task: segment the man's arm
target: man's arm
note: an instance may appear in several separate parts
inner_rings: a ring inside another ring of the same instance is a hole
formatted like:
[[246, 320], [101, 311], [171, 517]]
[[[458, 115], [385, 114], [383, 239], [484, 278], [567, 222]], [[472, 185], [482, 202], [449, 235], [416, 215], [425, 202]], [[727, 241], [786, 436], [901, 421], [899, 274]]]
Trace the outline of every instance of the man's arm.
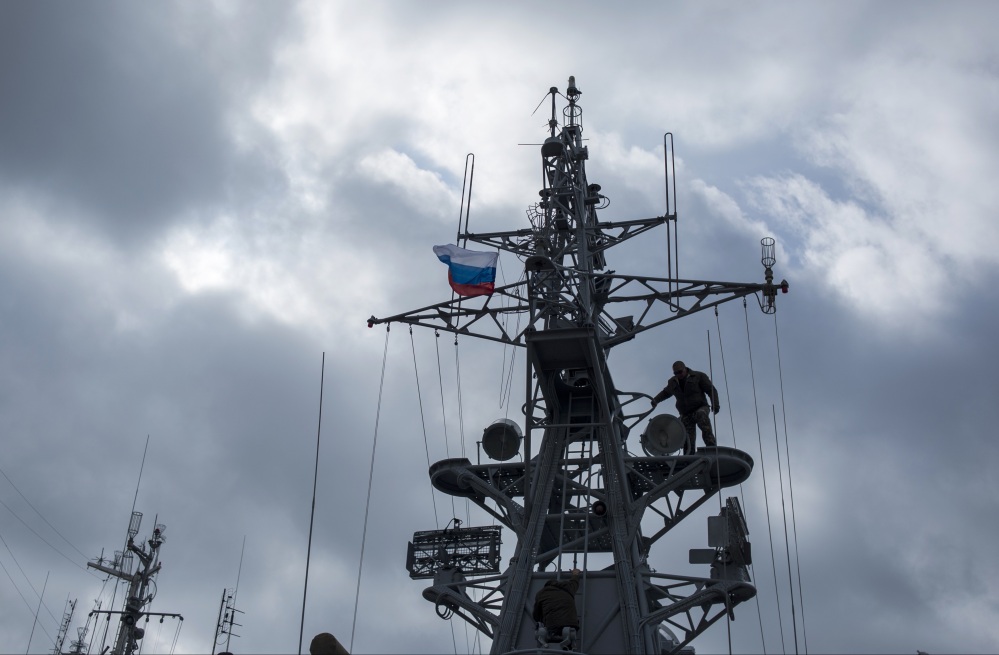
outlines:
[[571, 573], [570, 581], [569, 582], [572, 587], [572, 595], [574, 596], [578, 590], [580, 579], [579, 580], [580, 573], [579, 569], [574, 568]]
[[652, 400], [653, 406], [673, 396], [675, 389], [674, 378], [671, 378], [667, 384]]
[[720, 405], [719, 396], [716, 388], [707, 375], [703, 375], [701, 386], [702, 391], [708, 394], [711, 402], [712, 411], [716, 414], [720, 411]]

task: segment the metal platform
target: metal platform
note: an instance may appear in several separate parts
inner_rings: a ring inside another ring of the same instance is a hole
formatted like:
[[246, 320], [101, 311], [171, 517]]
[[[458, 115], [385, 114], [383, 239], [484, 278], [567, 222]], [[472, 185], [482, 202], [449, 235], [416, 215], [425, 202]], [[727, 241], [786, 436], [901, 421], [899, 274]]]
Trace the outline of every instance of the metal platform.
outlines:
[[[749, 454], [737, 449], [719, 446], [701, 448], [691, 455], [655, 457], [633, 457], [624, 459], [628, 472], [629, 487], [633, 498], [638, 498], [655, 488], [684, 473], [690, 474], [689, 478], [675, 487], [684, 490], [698, 489], [705, 490], [719, 486], [728, 487], [740, 484], [750, 476], [754, 463]], [[452, 496], [478, 498], [485, 497], [480, 486], [461, 481], [463, 476], [471, 476], [508, 498], [523, 497], [525, 466], [523, 462], [494, 463], [474, 465], [466, 458], [453, 458], [439, 461], [430, 467], [429, 474], [434, 487]], [[689, 467], [698, 467], [698, 472], [693, 472]]]
[[706, 489], [718, 487], [729, 487], [740, 484], [750, 477], [754, 462], [750, 455], [740, 450], [719, 446], [699, 448], [691, 455], [655, 457], [625, 458], [625, 464], [629, 470], [629, 484], [633, 498], [638, 498], [672, 478], [686, 472], [692, 466], [700, 466], [705, 459], [711, 460], [709, 466], [703, 467], [680, 485], [678, 489]]

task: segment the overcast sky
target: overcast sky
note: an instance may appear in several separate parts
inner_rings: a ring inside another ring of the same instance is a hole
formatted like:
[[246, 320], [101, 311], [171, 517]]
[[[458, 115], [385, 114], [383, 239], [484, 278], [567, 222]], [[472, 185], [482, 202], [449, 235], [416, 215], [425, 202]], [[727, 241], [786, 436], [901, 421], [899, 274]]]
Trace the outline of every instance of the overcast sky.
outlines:
[[[430, 248], [454, 241], [466, 154], [476, 154], [471, 230], [521, 229], [540, 186], [538, 147], [548, 115], [532, 112], [549, 89], [576, 75], [589, 153], [588, 175], [612, 201], [600, 218], [620, 221], [663, 214], [663, 132], [674, 133], [682, 277], [762, 282], [759, 239], [771, 235], [778, 243], [776, 275], [791, 282], [775, 319], [737, 301], [655, 330], [611, 352], [617, 388], [655, 394], [676, 358], [713, 375], [724, 394], [718, 441], [747, 450], [758, 464], [744, 490], [759, 598], [735, 609], [733, 652], [790, 651], [828, 652], [994, 652], [999, 641], [999, 487], [996, 466], [999, 245], [999, 50], [994, 3], [595, 3], [251, 3], [5, 2], [0, 5], [0, 532], [0, 653], [51, 651], [67, 599], [78, 600], [66, 648], [98, 598], [109, 610], [114, 586], [85, 568], [87, 560], [122, 549], [133, 501], [147, 539], [155, 519], [167, 526], [153, 611], [183, 614], [176, 653], [209, 652], [223, 589], [237, 586], [242, 626], [228, 647], [236, 653], [297, 652], [315, 459], [322, 356], [326, 365], [318, 487], [304, 638], [330, 631], [359, 653], [465, 651], [478, 648], [462, 621], [443, 622], [405, 571], [406, 540], [467, 510], [429, 489], [427, 462], [474, 451], [482, 428], [500, 416], [519, 418], [523, 352], [516, 353], [512, 401], [504, 402], [504, 365], [512, 354], [500, 346], [395, 326], [389, 334], [381, 389], [385, 328], [366, 329], [365, 321], [450, 298], [445, 271]], [[706, 547], [706, 507], [652, 552], [655, 570], [707, 576], [707, 567], [687, 565], [687, 549]], [[622, 273], [666, 276], [664, 229], [608, 254], [608, 267]], [[178, 622], [148, 625], [145, 652], [170, 651]], [[699, 652], [727, 652], [729, 632], [722, 623], [693, 643]], [[360, 593], [357, 580], [376, 422], [378, 427]], [[782, 513], [794, 499], [789, 585]], [[516, 281], [523, 264], [504, 254], [501, 279]], [[97, 653], [105, 642], [102, 623], [86, 637]]]

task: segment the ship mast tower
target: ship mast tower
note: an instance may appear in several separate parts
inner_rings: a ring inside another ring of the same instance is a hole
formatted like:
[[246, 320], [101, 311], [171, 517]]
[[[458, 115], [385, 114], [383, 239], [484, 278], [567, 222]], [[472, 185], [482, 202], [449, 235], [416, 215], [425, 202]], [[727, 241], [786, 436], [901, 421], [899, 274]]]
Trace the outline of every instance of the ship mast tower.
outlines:
[[[738, 502], [731, 498], [714, 521], [712, 548], [691, 551], [691, 561], [712, 564], [710, 577], [700, 578], [654, 572], [649, 565], [650, 551], [673, 527], [716, 494], [749, 478], [754, 462], [746, 452], [726, 447], [701, 448], [685, 456], [651, 436], [642, 440], [647, 456], [633, 456], [625, 447], [631, 429], [652, 411], [636, 409], [649, 398], [646, 394], [619, 391], [606, 361], [611, 348], [649, 329], [738, 298], [756, 294], [765, 313], [774, 312], [777, 289], [787, 292], [787, 283], [773, 284], [773, 240], [765, 240], [765, 282], [756, 284], [644, 277], [605, 271], [607, 250], [676, 219], [675, 207], [661, 216], [612, 222], [601, 221], [596, 212], [609, 204], [600, 187], [588, 181], [579, 89], [571, 76], [564, 95], [552, 86], [549, 135], [541, 146], [542, 182], [539, 201], [528, 210], [531, 226], [522, 230], [483, 233], [460, 232], [457, 238], [510, 252], [525, 262], [525, 280], [500, 287], [482, 300], [461, 298], [386, 318], [370, 317], [369, 325], [397, 322], [491, 340], [526, 349], [524, 427], [497, 422], [484, 432], [483, 449], [499, 462], [477, 465], [464, 458], [442, 460], [429, 468], [433, 487], [445, 493], [471, 500], [513, 533], [517, 541], [512, 559], [499, 559], [499, 527], [457, 527], [415, 534], [406, 563], [412, 577], [434, 580], [423, 593], [443, 618], [459, 615], [493, 640], [491, 653], [539, 652], [558, 647], [538, 631], [532, 615], [534, 597], [547, 580], [562, 578], [578, 562], [583, 572], [577, 597], [580, 625], [571, 650], [592, 653], [675, 653], [757, 591], [749, 581], [747, 529]], [[655, 512], [662, 525], [649, 535], [642, 531], [645, 511]], [[524, 315], [514, 332], [504, 314]], [[614, 306], [636, 311], [631, 316], [612, 316]], [[523, 462], [511, 461], [523, 438]], [[567, 102], [558, 116], [558, 98]]]

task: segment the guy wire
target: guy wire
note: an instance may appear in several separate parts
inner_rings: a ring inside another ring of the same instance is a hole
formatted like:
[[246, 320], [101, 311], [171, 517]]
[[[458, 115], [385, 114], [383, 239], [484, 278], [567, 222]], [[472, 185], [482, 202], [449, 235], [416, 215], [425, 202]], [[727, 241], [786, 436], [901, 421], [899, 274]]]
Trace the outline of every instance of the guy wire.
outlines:
[[[415, 343], [412, 326], [409, 329], [413, 357], [414, 369], [414, 374], [421, 418], [421, 424], [423, 433], [428, 469], [431, 465], [425, 419], [422, 403], [422, 396], [418, 372], [417, 361], [415, 349]], [[433, 487], [431, 482], [430, 491], [434, 510], [435, 520], [435, 528], [440, 529], [435, 496], [433, 492]]]
[[775, 337], [777, 356], [781, 398], [785, 440], [785, 450], [787, 454], [789, 477], [789, 487], [793, 534], [795, 546], [795, 559], [797, 571], [799, 601], [801, 606], [803, 639], [805, 654], [808, 654], [807, 639], [807, 632], [805, 618], [804, 601], [802, 591], [800, 564], [796, 526], [796, 518], [793, 495], [790, 455], [788, 443], [788, 435], [782, 371], [782, 367], [777, 316], [775, 311], [774, 316]]
[[370, 468], [363, 526], [362, 531], [362, 539], [355, 597], [355, 602], [351, 632], [349, 651], [353, 651], [358, 606], [363, 566], [363, 562], [366, 539], [366, 532], [369, 514], [371, 493], [379, 424], [386, 365], [390, 328], [390, 322], [386, 327], [386, 333], [379, 389]]
[[749, 360], [750, 364], [756, 419], [760, 452], [760, 461], [764, 490], [764, 496], [767, 519], [769, 541], [771, 553], [771, 559], [773, 568], [778, 619], [782, 645], [782, 652], [786, 652], [784, 638], [777, 580], [776, 565], [773, 545], [772, 530], [765, 470], [763, 447], [755, 380], [755, 371], [753, 363], [747, 303], [744, 297], [743, 300]]
[[[732, 397], [729, 388], [726, 363], [718, 309], [716, 305], [714, 310], [718, 335], [720, 352], [726, 391], [726, 398], [729, 405], [730, 424], [733, 438], [733, 447], [737, 448], [736, 432], [734, 422], [734, 414], [732, 406]], [[762, 646], [765, 653], [765, 643], [764, 630], [760, 605], [758, 595], [755, 595], [754, 601], [757, 608]], [[744, 496], [744, 488], [741, 482], [738, 487], [744, 513], [748, 509]], [[755, 576], [752, 564], [748, 564], [749, 570], [755, 580]]]
[[795, 648], [795, 653], [798, 653], [797, 633], [796, 624], [796, 612], [790, 556], [790, 550], [787, 526], [787, 512], [784, 499], [782, 472], [780, 457], [778, 435], [775, 406], [772, 404], [772, 409], [775, 432], [775, 446], [777, 451], [779, 478], [781, 492], [782, 512], [785, 540], [785, 548], [787, 561], [789, 580], [789, 590], [791, 602], [792, 620], [792, 624]]

